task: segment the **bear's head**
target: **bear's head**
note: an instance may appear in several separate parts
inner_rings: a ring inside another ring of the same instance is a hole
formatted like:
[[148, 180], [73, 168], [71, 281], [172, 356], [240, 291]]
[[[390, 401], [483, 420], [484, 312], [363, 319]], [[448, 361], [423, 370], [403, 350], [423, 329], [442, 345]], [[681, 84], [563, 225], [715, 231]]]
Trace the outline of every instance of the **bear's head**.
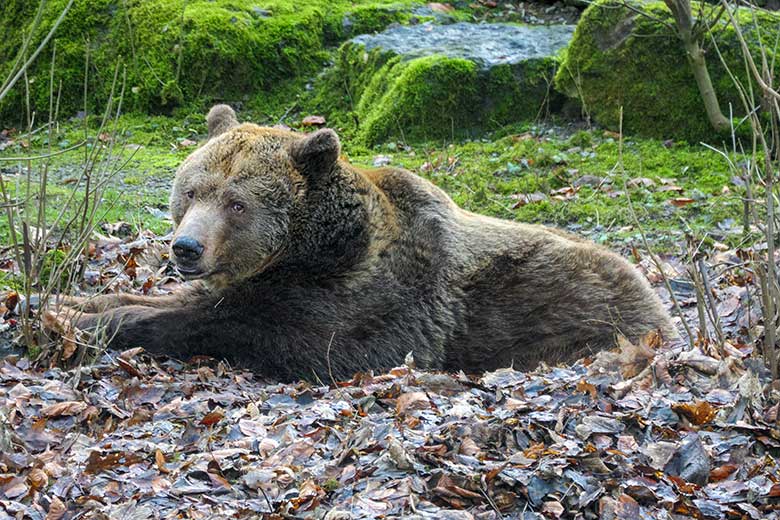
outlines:
[[178, 169], [171, 194], [170, 204], [175, 230], [171, 245], [171, 256], [181, 273], [189, 279], [202, 278], [217, 286], [233, 283], [263, 271], [284, 256], [304, 198], [313, 185], [326, 179], [337, 166], [340, 149], [339, 137], [331, 130], [325, 129], [309, 134], [299, 134], [283, 130], [238, 123], [234, 111], [226, 105], [217, 105], [207, 114], [208, 141], [185, 160]]

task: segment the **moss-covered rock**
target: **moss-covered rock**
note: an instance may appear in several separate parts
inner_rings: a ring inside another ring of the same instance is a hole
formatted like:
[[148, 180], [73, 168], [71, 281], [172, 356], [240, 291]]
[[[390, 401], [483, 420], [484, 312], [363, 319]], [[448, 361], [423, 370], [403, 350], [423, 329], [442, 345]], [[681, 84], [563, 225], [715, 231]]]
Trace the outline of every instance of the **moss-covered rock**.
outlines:
[[[104, 105], [110, 94], [115, 71], [118, 66], [120, 82], [126, 73], [125, 110], [165, 113], [183, 105], [196, 105], [215, 100], [240, 101], [291, 78], [315, 72], [327, 61], [326, 45], [338, 43], [359, 32], [379, 30], [391, 23], [408, 20], [412, 0], [310, 0], [303, 2], [291, 0], [172, 0], [76, 0], [56, 35], [55, 92], [62, 82], [60, 114], [70, 115], [82, 108], [86, 49], [89, 48], [89, 108], [93, 110]], [[11, 36], [0, 43], [0, 77], [8, 71], [21, 46], [23, 28], [29, 28], [36, 11], [36, 3], [25, 0], [2, 0], [0, 10], [0, 34]], [[28, 73], [31, 105], [40, 118], [49, 111], [49, 71], [52, 52], [51, 43]], [[24, 119], [25, 95], [23, 81], [0, 106], [0, 123], [17, 124]], [[47, 0], [36, 36], [40, 41], [66, 4], [68, 0]]]
[[[550, 87], [557, 63], [557, 53], [570, 38], [571, 28], [567, 26], [547, 27], [528, 27], [509, 25], [459, 23], [447, 26], [430, 25], [394, 28], [374, 37], [360, 37], [346, 43], [340, 48], [335, 65], [323, 75], [315, 86], [316, 96], [312, 105], [327, 115], [329, 123], [354, 136], [360, 143], [372, 145], [388, 139], [423, 140], [466, 136], [512, 123], [533, 120], [548, 107], [559, 100]], [[427, 43], [422, 37], [432, 35]]]
[[[623, 6], [623, 0], [602, 0], [593, 4], [585, 11], [556, 76], [556, 87], [570, 97], [581, 102], [584, 111], [600, 124], [617, 131], [620, 124], [620, 108], [623, 107], [623, 130], [628, 133], [659, 138], [677, 138], [695, 141], [717, 138], [709, 123], [696, 83], [680, 41], [671, 28], [660, 21], [674, 25], [671, 14], [662, 2], [637, 2], [634, 8], [646, 11], [650, 16], [643, 16]], [[723, 111], [728, 116], [730, 102], [736, 114], [745, 113], [732, 81], [708, 38], [707, 65]], [[780, 14], [761, 11], [754, 14], [743, 10], [739, 16], [748, 41], [757, 42], [756, 22], [769, 50], [773, 49], [780, 27]], [[743, 57], [733, 28], [723, 18], [713, 32], [718, 47], [733, 73], [744, 79]], [[695, 3], [693, 11], [697, 13], [699, 6]], [[705, 5], [704, 10], [714, 9]]]

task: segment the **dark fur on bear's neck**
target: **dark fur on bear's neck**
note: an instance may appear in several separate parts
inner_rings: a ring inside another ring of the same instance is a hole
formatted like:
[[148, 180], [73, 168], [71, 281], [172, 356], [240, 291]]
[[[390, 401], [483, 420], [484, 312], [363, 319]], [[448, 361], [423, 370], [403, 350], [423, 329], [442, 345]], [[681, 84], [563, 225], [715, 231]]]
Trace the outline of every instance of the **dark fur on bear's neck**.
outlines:
[[[266, 160], [291, 163], [257, 164], [257, 171], [289, 172], [294, 192], [285, 244], [269, 264], [258, 265], [258, 273], [214, 289], [197, 288], [168, 297], [150, 298], [125, 295], [104, 296], [88, 304], [79, 325], [82, 329], [106, 322], [115, 348], [143, 347], [152, 352], [184, 357], [207, 353], [279, 380], [349, 378], [357, 371], [380, 370], [401, 364], [410, 351], [421, 368], [478, 371], [512, 365], [527, 369], [540, 361], [563, 362], [612, 345], [618, 331], [633, 341], [650, 332], [675, 333], [668, 316], [647, 282], [623, 259], [601, 247], [562, 231], [483, 217], [459, 209], [446, 194], [428, 182], [402, 169], [361, 170], [336, 159], [339, 149], [336, 134], [325, 130], [306, 137], [256, 127], [240, 129], [229, 119], [208, 122], [217, 132], [239, 132], [241, 146], [250, 146], [257, 138], [274, 150], [286, 149], [288, 155], [265, 154]], [[205, 147], [227, 146], [228, 141], [216, 139]]]
[[317, 277], [339, 274], [345, 272], [365, 259], [370, 239], [368, 216], [363, 199], [367, 194], [366, 188], [358, 185], [359, 178], [350, 170], [335, 164], [327, 175], [307, 186], [305, 194], [294, 208], [292, 214], [290, 236], [283, 255], [271, 270], [287, 272], [300, 278], [308, 276]]

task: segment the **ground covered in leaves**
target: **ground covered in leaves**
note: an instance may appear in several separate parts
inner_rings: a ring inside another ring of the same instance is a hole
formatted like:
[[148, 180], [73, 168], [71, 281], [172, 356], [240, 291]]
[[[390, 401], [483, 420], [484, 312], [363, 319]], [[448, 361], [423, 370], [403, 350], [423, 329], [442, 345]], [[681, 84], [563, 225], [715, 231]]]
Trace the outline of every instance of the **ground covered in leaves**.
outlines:
[[0, 366], [0, 409], [3, 413], [0, 464], [0, 512], [15, 518], [301, 518], [393, 517], [428, 518], [777, 518], [780, 474], [772, 456], [779, 446], [774, 408], [763, 402], [760, 369], [738, 354], [721, 359], [678, 346], [623, 345], [622, 349], [567, 368], [542, 368], [526, 374], [508, 368], [478, 377], [422, 372], [406, 365], [380, 375], [358, 374], [352, 381], [327, 386], [277, 385], [205, 360], [193, 366], [152, 360], [139, 350], [104, 355], [96, 365], [69, 371], [32, 369], [28, 360], [7, 359]]
[[[766, 369], [753, 355], [749, 337], [760, 333], [752, 278], [738, 269], [745, 252], [725, 250], [709, 260], [720, 333], [729, 338], [718, 347], [699, 338], [700, 347], [692, 348], [683, 338], [663, 344], [651, 337], [642, 345], [625, 344], [566, 368], [542, 367], [526, 374], [509, 368], [478, 376], [425, 372], [414, 369], [413, 359], [386, 374], [357, 374], [351, 381], [320, 384], [281, 385], [204, 358], [182, 362], [150, 358], [140, 349], [102, 354], [94, 364], [70, 369], [38, 368], [48, 352], [42, 349], [37, 366], [27, 358], [10, 356], [0, 363], [0, 518], [331, 518], [623, 518], [780, 518], [780, 472], [774, 460], [780, 446], [776, 402]], [[148, 233], [119, 238], [130, 226], [119, 223], [107, 226], [95, 240], [84, 284], [151, 294], [175, 290], [179, 283], [161, 255], [166, 240]], [[695, 297], [683, 264], [670, 257], [661, 262], [689, 323], [696, 323]], [[635, 259], [652, 282], [660, 283], [660, 272], [637, 253]], [[2, 326], [13, 328], [15, 318], [6, 296]]]

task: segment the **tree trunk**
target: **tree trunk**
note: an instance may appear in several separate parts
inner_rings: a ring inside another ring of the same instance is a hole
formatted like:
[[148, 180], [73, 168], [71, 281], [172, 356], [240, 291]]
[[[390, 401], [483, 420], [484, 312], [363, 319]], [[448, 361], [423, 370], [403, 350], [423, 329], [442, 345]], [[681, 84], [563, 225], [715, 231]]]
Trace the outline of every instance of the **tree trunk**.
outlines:
[[710, 123], [715, 130], [720, 131], [728, 130], [730, 126], [729, 121], [724, 115], [721, 110], [717, 94], [714, 88], [708, 71], [704, 54], [698, 41], [693, 38], [690, 42], [682, 41], [703, 102]]
[[677, 30], [694, 76], [711, 126], [718, 132], [728, 130], [730, 126], [729, 121], [722, 113], [717, 95], [712, 83], [707, 67], [704, 52], [697, 37], [694, 33], [694, 23], [690, 0], [663, 0], [674, 16]]

